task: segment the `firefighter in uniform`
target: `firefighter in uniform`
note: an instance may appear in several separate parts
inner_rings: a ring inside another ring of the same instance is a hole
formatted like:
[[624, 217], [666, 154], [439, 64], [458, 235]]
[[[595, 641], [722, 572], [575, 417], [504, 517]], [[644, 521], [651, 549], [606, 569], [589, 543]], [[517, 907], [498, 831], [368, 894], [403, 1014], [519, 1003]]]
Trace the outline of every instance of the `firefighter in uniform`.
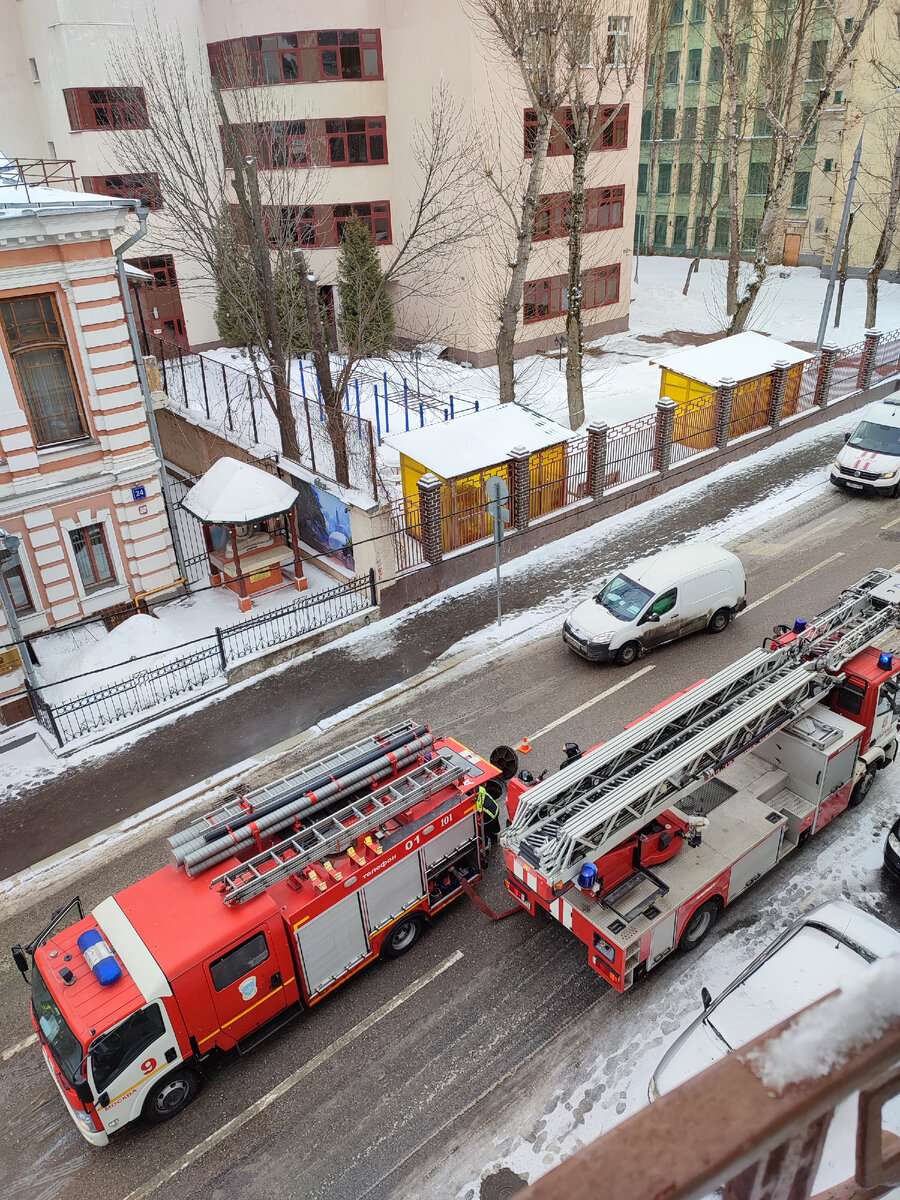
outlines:
[[499, 799], [492, 796], [485, 787], [479, 787], [478, 802], [482, 812], [484, 835], [487, 848], [498, 837], [500, 829], [500, 804]]

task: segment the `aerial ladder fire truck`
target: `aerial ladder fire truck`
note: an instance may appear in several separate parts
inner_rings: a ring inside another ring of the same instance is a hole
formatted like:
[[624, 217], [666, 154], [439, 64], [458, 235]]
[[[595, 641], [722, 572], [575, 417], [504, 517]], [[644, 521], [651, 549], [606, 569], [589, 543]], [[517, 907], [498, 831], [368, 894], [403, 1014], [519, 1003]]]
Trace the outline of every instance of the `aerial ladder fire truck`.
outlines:
[[14, 961], [32, 986], [32, 1019], [46, 1064], [80, 1132], [94, 1145], [106, 1145], [110, 1134], [141, 1115], [157, 1123], [174, 1116], [193, 1098], [210, 1055], [235, 1050], [244, 1053], [375, 959], [403, 955], [418, 939], [427, 921], [482, 875], [485, 858], [484, 797], [503, 794], [496, 768], [455, 740], [436, 736], [426, 727], [408, 721], [359, 742], [220, 807], [169, 839], [174, 862], [103, 901], [86, 917], [77, 896], [26, 946], [13, 947]]
[[532, 916], [542, 908], [587, 946], [589, 965], [620, 993], [677, 947], [689, 949], [701, 942], [721, 910], [845, 809], [863, 801], [877, 770], [895, 759], [898, 743], [900, 651], [900, 575], [877, 569], [844, 592], [836, 603], [809, 623], [776, 627], [775, 636], [715, 675], [670, 698], [610, 740], [579, 757], [576, 748], [559, 772], [538, 782], [527, 771], [510, 780], [506, 800], [511, 822], [500, 837], [506, 851], [507, 889]]

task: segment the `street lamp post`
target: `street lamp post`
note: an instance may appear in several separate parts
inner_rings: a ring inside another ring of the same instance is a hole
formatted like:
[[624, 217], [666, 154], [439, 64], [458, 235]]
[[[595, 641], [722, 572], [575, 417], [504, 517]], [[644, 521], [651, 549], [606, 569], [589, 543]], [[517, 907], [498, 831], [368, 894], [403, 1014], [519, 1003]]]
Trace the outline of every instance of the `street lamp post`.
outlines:
[[820, 351], [824, 342], [834, 291], [845, 239], [850, 219], [853, 194], [860, 162], [867, 121], [874, 111], [882, 104], [900, 92], [899, 86], [875, 104], [864, 117], [859, 140], [853, 158], [848, 187], [824, 301], [816, 343], [816, 351]]

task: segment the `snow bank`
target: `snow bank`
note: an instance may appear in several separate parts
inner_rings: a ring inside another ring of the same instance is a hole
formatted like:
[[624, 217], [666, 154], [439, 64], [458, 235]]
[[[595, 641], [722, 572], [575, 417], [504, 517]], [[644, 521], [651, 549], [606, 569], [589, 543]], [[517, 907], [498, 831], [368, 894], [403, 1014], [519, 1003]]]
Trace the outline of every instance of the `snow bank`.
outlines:
[[846, 984], [839, 993], [797, 1017], [782, 1034], [762, 1048], [741, 1057], [767, 1088], [777, 1093], [783, 1092], [788, 1085], [807, 1079], [820, 1078], [843, 1065], [852, 1051], [860, 1049], [882, 1035], [900, 1016], [900, 955], [891, 955], [874, 964], [861, 977]]

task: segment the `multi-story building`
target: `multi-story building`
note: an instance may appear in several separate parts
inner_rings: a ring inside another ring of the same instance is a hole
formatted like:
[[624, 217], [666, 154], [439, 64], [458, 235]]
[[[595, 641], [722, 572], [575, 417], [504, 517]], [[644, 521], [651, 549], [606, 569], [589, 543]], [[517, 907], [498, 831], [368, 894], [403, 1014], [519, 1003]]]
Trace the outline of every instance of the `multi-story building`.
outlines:
[[[433, 93], [444, 83], [473, 135], [472, 159], [492, 164], [495, 179], [516, 180], [529, 150], [528, 101], [521, 83], [461, 0], [423, 0], [416, 4], [366, 0], [335, 0], [330, 6], [267, 0], [249, 6], [222, 0], [163, 0], [153, 9], [161, 27], [179, 30], [187, 47], [200, 45], [205, 54], [190, 57], [198, 79], [208, 82], [214, 72], [235, 114], [252, 91], [265, 92], [272, 156], [263, 167], [296, 175], [298, 194], [315, 168], [314, 199], [299, 201], [290, 217], [321, 284], [333, 286], [343, 226], [352, 211], [364, 219], [387, 259], [408, 230], [417, 183], [416, 126], [428, 122]], [[74, 161], [86, 187], [111, 194], [142, 195], [159, 211], [167, 197], [151, 174], [124, 173], [115, 148], [148, 118], [141, 79], [113, 82], [109, 50], [124, 40], [141, 43], [141, 8], [110, 0], [100, 15], [92, 5], [0, 0], [7, 35], [0, 46], [0, 144], [9, 156], [43, 153]], [[585, 325], [588, 338], [627, 328], [642, 78], [590, 158], [585, 270]], [[479, 365], [494, 361], [498, 306], [511, 248], [502, 230], [502, 210], [484, 184], [484, 235], [461, 246], [445, 274], [439, 300], [423, 289], [397, 312], [397, 334], [409, 340], [442, 340], [458, 358]], [[557, 141], [548, 164], [520, 330], [519, 354], [552, 347], [563, 332], [566, 301], [568, 156]], [[154, 277], [141, 312], [148, 331], [201, 348], [218, 342], [212, 287], [187, 258], [153, 253], [151, 212], [149, 247], [135, 263]], [[627, 37], [628, 19], [641, 29], [647, 0], [622, 0], [622, 14], [610, 12], [610, 33]], [[237, 86], [229, 67], [236, 61], [250, 63], [249, 86]], [[621, 100], [613, 78], [609, 103]]]
[[[11, 171], [0, 185], [0, 527], [20, 540], [16, 563], [9, 559], [3, 573], [16, 617], [24, 637], [127, 603], [139, 594], [175, 586], [178, 575], [161, 488], [159, 460], [154, 450], [124, 310], [112, 239], [121, 237], [130, 208], [123, 203], [54, 188], [13, 186]], [[21, 668], [0, 674], [0, 725], [28, 716], [27, 704], [11, 699], [22, 692]], [[6, 616], [0, 607], [0, 647], [10, 642]]]

